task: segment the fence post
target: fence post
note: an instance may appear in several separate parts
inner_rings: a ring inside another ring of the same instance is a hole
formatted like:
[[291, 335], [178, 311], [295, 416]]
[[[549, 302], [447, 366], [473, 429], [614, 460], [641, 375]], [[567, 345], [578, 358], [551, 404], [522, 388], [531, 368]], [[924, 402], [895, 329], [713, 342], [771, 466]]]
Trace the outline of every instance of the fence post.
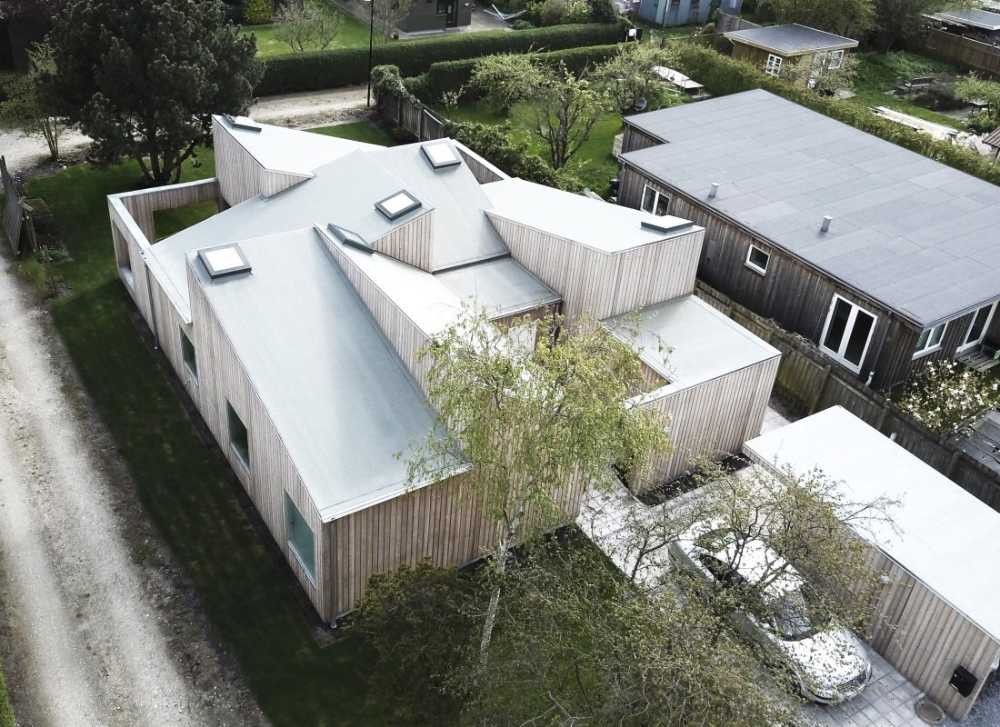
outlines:
[[825, 395], [828, 384], [832, 376], [832, 365], [828, 364], [824, 365], [823, 383], [819, 388], [816, 395], [808, 407], [808, 414], [810, 415], [816, 412]]

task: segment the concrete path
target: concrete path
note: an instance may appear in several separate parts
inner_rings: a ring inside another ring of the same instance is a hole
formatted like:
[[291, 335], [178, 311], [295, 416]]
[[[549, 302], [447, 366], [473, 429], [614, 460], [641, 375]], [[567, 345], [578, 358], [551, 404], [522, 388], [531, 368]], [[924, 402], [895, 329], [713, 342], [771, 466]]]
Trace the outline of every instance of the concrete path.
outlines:
[[123, 467], [113, 459], [114, 447], [90, 411], [44, 312], [22, 293], [10, 260], [0, 256], [0, 605], [0, 654], [17, 719], [23, 727], [178, 726], [263, 724], [264, 720], [229, 659], [215, 651], [203, 616], [145, 517]]

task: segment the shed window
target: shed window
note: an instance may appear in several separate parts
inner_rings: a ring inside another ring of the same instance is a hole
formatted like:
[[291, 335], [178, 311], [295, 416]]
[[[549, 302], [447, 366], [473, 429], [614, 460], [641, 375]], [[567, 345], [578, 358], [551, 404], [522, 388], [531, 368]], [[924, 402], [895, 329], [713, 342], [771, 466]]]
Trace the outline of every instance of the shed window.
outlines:
[[769, 261], [770, 254], [762, 248], [752, 244], [749, 247], [745, 265], [752, 270], [762, 275], [766, 274]]
[[769, 54], [765, 65], [764, 72], [769, 75], [777, 77], [780, 76], [783, 63], [783, 57], [773, 54]]
[[246, 427], [232, 406], [227, 401], [227, 414], [230, 444], [232, 448], [244, 465], [248, 468], [250, 463], [249, 452], [248, 432]]
[[190, 373], [197, 378], [197, 363], [195, 347], [186, 333], [181, 329], [180, 331], [181, 345], [183, 360]]
[[873, 314], [835, 294], [832, 301], [821, 339], [821, 349], [856, 373], [860, 371], [877, 319]]
[[667, 216], [670, 202], [670, 196], [647, 184], [644, 186], [641, 207], [643, 211], [659, 216]]
[[288, 544], [293, 554], [311, 581], [315, 584], [315, 542], [313, 532], [296, 506], [289, 496], [285, 492], [285, 506]]
[[959, 351], [978, 345], [984, 339], [997, 306], [997, 302], [980, 307], [974, 314], [968, 330]]
[[940, 349], [942, 340], [947, 327], [947, 323], [942, 323], [932, 328], [926, 329], [919, 336], [915, 351], [914, 358], [927, 354]]
[[841, 68], [843, 64], [845, 50], [836, 50], [831, 52], [828, 65], [828, 70], [836, 70]]

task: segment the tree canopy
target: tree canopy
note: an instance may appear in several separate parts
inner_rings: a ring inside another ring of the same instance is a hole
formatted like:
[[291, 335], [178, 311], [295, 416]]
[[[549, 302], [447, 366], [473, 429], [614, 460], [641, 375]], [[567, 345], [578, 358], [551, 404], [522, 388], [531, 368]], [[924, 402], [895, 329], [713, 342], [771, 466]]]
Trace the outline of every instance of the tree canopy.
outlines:
[[216, 0], [73, 0], [57, 18], [50, 36], [55, 67], [43, 79], [43, 88], [60, 111], [94, 140], [93, 155], [100, 161], [112, 161], [128, 156], [136, 159], [150, 183], [162, 184], [178, 180], [182, 163], [210, 136], [212, 113], [243, 113], [263, 70], [255, 58], [255, 40], [240, 34], [235, 26], [225, 21], [223, 5]]
[[798, 23], [819, 29], [857, 39], [861, 39], [875, 26], [875, 0], [767, 0], [763, 4], [770, 8], [778, 23]]

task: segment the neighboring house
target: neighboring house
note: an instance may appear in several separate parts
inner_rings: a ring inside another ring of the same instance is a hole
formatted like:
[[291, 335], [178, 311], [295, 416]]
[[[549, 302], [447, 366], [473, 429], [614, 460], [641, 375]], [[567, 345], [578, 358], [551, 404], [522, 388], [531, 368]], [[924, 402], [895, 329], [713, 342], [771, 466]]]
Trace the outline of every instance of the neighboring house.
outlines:
[[1000, 13], [988, 10], [971, 8], [943, 11], [927, 16], [949, 32], [968, 37], [988, 43], [995, 44], [1000, 40]]
[[416, 0], [411, 4], [409, 13], [400, 21], [398, 26], [400, 30], [409, 33], [427, 31], [437, 31], [466, 26], [470, 26], [474, 2], [467, 0]]
[[933, 359], [987, 356], [1000, 344], [1000, 315], [995, 315], [1000, 292], [1000, 188], [759, 89], [626, 118], [618, 202], [658, 214], [678, 214], [707, 228], [698, 276], [736, 301], [813, 341], [832, 362], [882, 390], [904, 382], [916, 368]]
[[713, 9], [717, 7], [724, 12], [738, 15], [742, 6], [742, 0], [723, 0], [716, 2], [709, 0], [641, 0], [638, 13], [640, 18], [650, 23], [663, 26], [676, 26], [698, 24], [704, 24], [710, 21]]
[[780, 476], [786, 468], [799, 477], [820, 469], [837, 487], [837, 495], [849, 508], [886, 498], [888, 520], [876, 517], [858, 521], [854, 531], [872, 547], [870, 564], [878, 572], [885, 589], [879, 594], [867, 639], [882, 656], [956, 720], [965, 719], [1000, 661], [1000, 543], [1000, 514], [884, 435], [838, 406], [772, 431], [747, 443], [745, 450], [752, 460]]
[[[684, 471], [695, 454], [735, 452], [759, 430], [778, 364], [779, 353], [692, 295], [704, 230], [684, 219], [661, 217], [510, 178], [457, 142], [445, 140], [385, 148], [217, 116], [213, 128], [217, 178], [108, 197], [119, 276], [320, 615], [329, 622], [357, 607], [371, 575], [425, 559], [439, 565], [459, 565], [478, 559], [495, 539], [495, 524], [467, 491], [468, 463], [456, 458], [434, 482], [408, 482], [407, 457], [436, 430], [436, 418], [426, 399], [428, 361], [422, 352], [435, 335], [455, 321], [469, 302], [482, 308], [513, 341], [534, 342], [534, 327], [510, 325], [557, 310], [572, 317], [587, 313], [621, 336], [620, 315], [648, 309], [635, 319], [645, 336], [669, 347], [668, 361], [642, 350], [649, 386], [640, 403], [665, 413], [676, 448], [643, 471], [637, 485]], [[224, 211], [157, 242], [153, 211], [216, 199]], [[585, 483], [574, 481], [560, 495], [568, 522], [576, 516]]]
[[788, 24], [745, 29], [725, 33], [724, 37], [733, 44], [732, 57], [747, 62], [769, 75], [780, 77], [792, 77], [804, 85], [808, 85], [827, 72], [839, 69], [843, 64], [846, 51], [858, 47], [858, 41], [798, 24]]

